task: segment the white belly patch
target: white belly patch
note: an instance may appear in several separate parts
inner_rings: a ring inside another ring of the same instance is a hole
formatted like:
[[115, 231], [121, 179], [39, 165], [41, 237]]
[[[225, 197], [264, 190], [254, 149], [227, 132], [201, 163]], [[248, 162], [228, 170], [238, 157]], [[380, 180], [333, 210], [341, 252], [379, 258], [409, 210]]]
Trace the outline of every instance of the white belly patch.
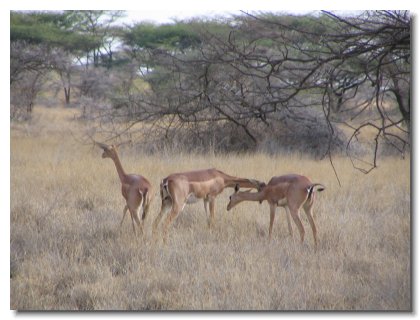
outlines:
[[279, 207], [283, 207], [287, 205], [287, 198], [282, 198], [284, 199], [279, 199], [281, 200], [277, 201], [277, 206]]
[[171, 198], [171, 197], [168, 191], [167, 186], [168, 185], [163, 185], [163, 188], [161, 189], [162, 195], [162, 199]]
[[194, 193], [190, 193], [187, 198], [186, 201], [187, 204], [190, 204], [198, 202], [200, 199], [196, 197]]

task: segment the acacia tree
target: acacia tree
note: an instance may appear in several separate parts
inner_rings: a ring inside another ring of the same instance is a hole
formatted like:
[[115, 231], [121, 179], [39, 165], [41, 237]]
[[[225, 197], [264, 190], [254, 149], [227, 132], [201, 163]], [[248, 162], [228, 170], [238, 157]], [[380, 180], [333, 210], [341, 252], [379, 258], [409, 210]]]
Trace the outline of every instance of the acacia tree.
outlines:
[[[323, 36], [321, 43], [326, 50], [325, 57], [320, 63], [325, 63], [329, 66], [328, 74], [330, 80], [324, 84], [324, 94], [323, 105], [328, 121], [333, 121], [332, 115], [333, 111], [339, 111], [343, 114], [352, 114], [339, 120], [354, 130], [347, 144], [347, 150], [354, 165], [359, 169], [367, 173], [377, 166], [378, 147], [381, 139], [402, 154], [410, 142], [410, 112], [411, 50], [410, 43], [411, 19], [408, 11], [369, 11], [350, 18], [342, 18], [330, 12], [325, 12], [326, 16], [332, 20], [338, 29]], [[354, 161], [349, 148], [365, 128], [373, 129], [375, 133], [371, 164], [364, 168]], [[360, 121], [354, 121], [357, 117], [361, 118], [369, 109], [374, 114]], [[345, 100], [349, 102], [344, 105]]]
[[[249, 32], [253, 30], [254, 38], [244, 46], [238, 46], [238, 42], [230, 37], [229, 44], [234, 57], [241, 60], [242, 73], [254, 76], [264, 80], [271, 105], [263, 113], [276, 111], [279, 105], [284, 108], [290, 108], [291, 103], [297, 106], [306, 106], [308, 102], [322, 106], [325, 116], [325, 120], [330, 129], [330, 139], [326, 150], [329, 155], [336, 130], [334, 124], [343, 124], [352, 130], [346, 149], [355, 166], [366, 173], [376, 167], [379, 144], [383, 142], [402, 153], [409, 144], [410, 112], [410, 14], [406, 11], [369, 11], [348, 17], [342, 17], [326, 11], [321, 17], [287, 21], [282, 21], [274, 17], [252, 16], [244, 22], [242, 27]], [[366, 127], [374, 131], [373, 143], [370, 162], [357, 161], [351, 148]], [[261, 39], [272, 43], [271, 50], [261, 50]], [[259, 95], [263, 96], [264, 92], [260, 91]]]
[[[31, 112], [34, 100], [39, 90], [28, 90], [28, 83], [32, 83], [32, 88], [41, 88], [38, 84], [42, 80], [44, 75], [51, 71], [55, 71], [59, 74], [64, 91], [66, 104], [70, 104], [71, 79], [73, 60], [80, 50], [85, 50], [91, 46], [91, 41], [85, 37], [71, 32], [63, 14], [56, 12], [11, 12], [11, 27], [10, 78], [12, 93], [17, 98], [22, 96], [19, 92], [22, 88], [26, 88], [24, 96], [32, 97], [28, 102], [27, 112]], [[12, 101], [23, 103], [23, 99], [19, 98]], [[36, 79], [36, 81], [28, 81], [28, 79]], [[29, 96], [28, 92], [33, 92]]]
[[[61, 84], [63, 88], [66, 104], [70, 104], [71, 91], [74, 86], [73, 76], [78, 67], [83, 66], [87, 68], [93, 56], [93, 66], [98, 67], [104, 65], [109, 68], [113, 65], [114, 61], [115, 40], [119, 29], [113, 26], [114, 22], [123, 15], [123, 11], [66, 11], [62, 12], [46, 11], [36, 11], [26, 12], [12, 11], [11, 16], [11, 75], [10, 79], [11, 83], [28, 76], [28, 72], [40, 74], [49, 71], [55, 71], [59, 75]], [[39, 75], [37, 82], [43, 79]], [[12, 88], [20, 88], [16, 84]]]
[[12, 42], [10, 48], [11, 52], [10, 65], [10, 88], [11, 110], [11, 119], [25, 119], [29, 117], [32, 112], [35, 100], [38, 94], [41, 90], [45, 74], [50, 70], [51, 62], [53, 58], [48, 48], [41, 45], [32, 45], [22, 41]]

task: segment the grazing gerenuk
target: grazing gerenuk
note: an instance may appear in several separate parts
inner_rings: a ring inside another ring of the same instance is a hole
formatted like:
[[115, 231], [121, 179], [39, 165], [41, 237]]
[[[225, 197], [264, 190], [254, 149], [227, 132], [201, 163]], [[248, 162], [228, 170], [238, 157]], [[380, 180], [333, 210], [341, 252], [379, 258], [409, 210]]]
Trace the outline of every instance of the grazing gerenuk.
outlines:
[[289, 231], [292, 236], [292, 230], [287, 209], [289, 209], [291, 215], [299, 231], [302, 243], [303, 241], [305, 232], [301, 221], [299, 217], [299, 209], [303, 207], [312, 229], [316, 249], [317, 245], [317, 233], [312, 210], [315, 196], [314, 191], [322, 191], [326, 188], [322, 184], [316, 183], [312, 183], [307, 177], [295, 174], [290, 174], [286, 175], [273, 177], [266, 186], [264, 184], [259, 192], [239, 192], [235, 188], [235, 193], [230, 196], [230, 201], [226, 209], [229, 210], [242, 201], [259, 201], [260, 203], [265, 200], [269, 203], [270, 209], [270, 215], [269, 238], [271, 239], [273, 225], [276, 207], [285, 207]]
[[[143, 223], [146, 217], [153, 197], [152, 186], [150, 182], [143, 176], [134, 174], [126, 174], [123, 168], [119, 158], [116, 145], [108, 145], [96, 142], [97, 145], [103, 149], [102, 158], [111, 158], [114, 163], [122, 185], [122, 194], [126, 201], [126, 204], [123, 211], [123, 216], [120, 223], [121, 226], [125, 217], [127, 210], [130, 212], [134, 234], [136, 235], [135, 222], [142, 233], [143, 233]], [[139, 213], [141, 208], [143, 208], [142, 221], [140, 221]]]
[[259, 190], [262, 183], [253, 179], [240, 178], [228, 175], [214, 168], [209, 169], [185, 172], [181, 173], [174, 173], [163, 179], [160, 185], [160, 191], [162, 203], [160, 211], [153, 224], [153, 233], [155, 234], [160, 221], [164, 213], [171, 207], [171, 210], [165, 221], [163, 229], [163, 235], [165, 242], [169, 225], [182, 210], [187, 203], [193, 203], [203, 198], [206, 214], [208, 214], [207, 206], [209, 206], [210, 214], [208, 222], [209, 228], [213, 224], [215, 207], [215, 199], [226, 187], [236, 187], [255, 188]]

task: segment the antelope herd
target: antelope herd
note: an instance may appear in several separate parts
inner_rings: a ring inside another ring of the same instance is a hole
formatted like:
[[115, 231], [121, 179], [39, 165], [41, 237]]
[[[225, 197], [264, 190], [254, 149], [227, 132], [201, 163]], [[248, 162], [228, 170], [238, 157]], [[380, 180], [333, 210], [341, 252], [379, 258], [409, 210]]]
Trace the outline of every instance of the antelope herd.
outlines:
[[[226, 188], [234, 188], [234, 192], [229, 198], [228, 211], [241, 202], [246, 201], [268, 202], [270, 209], [269, 239], [271, 239], [276, 207], [284, 207], [286, 211], [287, 222], [290, 235], [293, 236], [289, 214], [290, 214], [299, 231], [301, 241], [303, 244], [305, 231], [299, 216], [299, 211], [303, 207], [312, 230], [316, 250], [318, 242], [317, 237], [317, 231], [312, 210], [315, 197], [315, 191], [320, 192], [324, 190], [325, 186], [319, 183], [313, 183], [305, 176], [293, 174], [272, 177], [268, 184], [254, 179], [243, 178], [231, 176], [217, 169], [208, 169], [170, 174], [160, 182], [161, 208], [153, 223], [153, 234], [156, 235], [159, 224], [164, 214], [168, 211], [163, 228], [163, 239], [166, 243], [168, 229], [171, 223], [183, 210], [186, 204], [193, 203], [203, 199], [206, 215], [210, 211], [208, 223], [210, 228], [213, 224], [215, 209], [215, 198]], [[95, 142], [103, 151], [102, 158], [111, 158], [115, 165], [122, 187], [122, 195], [126, 201], [120, 226], [121, 227], [127, 211], [130, 213], [134, 235], [136, 233], [135, 223], [142, 233], [144, 222], [154, 195], [151, 183], [144, 176], [132, 174], [126, 174], [119, 159], [116, 145], [111, 145]], [[251, 188], [246, 191], [239, 191], [241, 188]], [[140, 212], [142, 208], [143, 212], [140, 220]], [[256, 192], [251, 192], [251, 189], [256, 189]]]

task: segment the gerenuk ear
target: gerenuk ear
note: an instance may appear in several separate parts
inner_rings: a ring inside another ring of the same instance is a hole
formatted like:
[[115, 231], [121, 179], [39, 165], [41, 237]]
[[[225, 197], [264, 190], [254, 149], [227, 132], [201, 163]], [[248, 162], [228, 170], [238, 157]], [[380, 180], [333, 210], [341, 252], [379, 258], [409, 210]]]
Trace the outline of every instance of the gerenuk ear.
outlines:
[[104, 144], [105, 143], [95, 142], [96, 146], [97, 145], [104, 150], [107, 149], [108, 149], [108, 145]]
[[257, 188], [259, 192], [266, 186], [266, 183], [262, 182], [260, 182], [259, 185], [259, 187]]
[[130, 140], [127, 140], [119, 143], [115, 145], [112, 145], [116, 148], [120, 148], [119, 147], [126, 144], [131, 144], [132, 142], [131, 138]]
[[240, 188], [239, 189], [239, 184], [236, 184], [234, 190], [236, 194], [238, 192]]
[[262, 188], [265, 187], [265, 183], [254, 179], [248, 179], [250, 183], [252, 183], [258, 191], [261, 191]]

